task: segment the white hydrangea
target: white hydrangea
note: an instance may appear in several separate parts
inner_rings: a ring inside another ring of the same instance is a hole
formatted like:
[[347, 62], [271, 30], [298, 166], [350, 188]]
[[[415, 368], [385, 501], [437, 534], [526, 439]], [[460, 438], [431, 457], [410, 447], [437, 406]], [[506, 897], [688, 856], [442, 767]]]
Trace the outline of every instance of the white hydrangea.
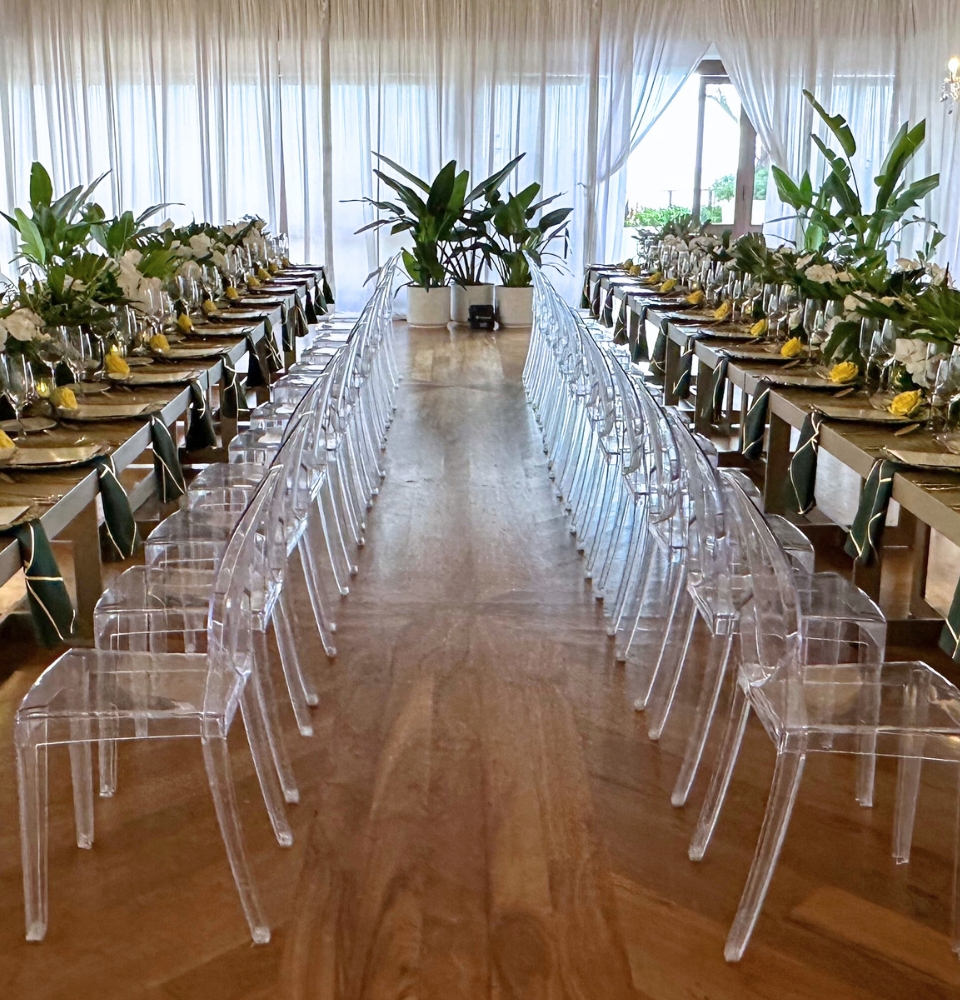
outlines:
[[908, 338], [898, 338], [895, 345], [894, 360], [903, 365], [916, 382], [921, 385], [925, 384], [927, 360], [927, 342]]
[[823, 284], [831, 284], [838, 280], [838, 273], [834, 267], [829, 264], [813, 264], [807, 267], [803, 275], [810, 281]]
[[4, 342], [5, 344], [7, 335], [20, 342], [28, 342], [41, 339], [44, 322], [38, 315], [28, 308], [19, 308], [0, 321], [5, 333]]

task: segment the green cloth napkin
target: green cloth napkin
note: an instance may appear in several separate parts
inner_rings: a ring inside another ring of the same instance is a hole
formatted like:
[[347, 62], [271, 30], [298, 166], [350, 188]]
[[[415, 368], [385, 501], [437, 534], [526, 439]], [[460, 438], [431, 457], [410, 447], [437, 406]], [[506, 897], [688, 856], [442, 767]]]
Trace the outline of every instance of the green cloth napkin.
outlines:
[[16, 409], [7, 393], [0, 393], [0, 420], [11, 420], [16, 418]]
[[861, 566], [869, 566], [876, 557], [885, 524], [887, 511], [892, 492], [893, 477], [896, 469], [896, 462], [880, 459], [875, 462], [862, 488], [858, 510], [843, 549]]
[[246, 381], [246, 387], [250, 389], [268, 385], [268, 381], [265, 373], [270, 371], [266, 356], [266, 347], [263, 340], [256, 343], [251, 335], [247, 335], [246, 340], [248, 351], [248, 367]]
[[590, 309], [591, 305], [589, 293], [590, 277], [589, 269], [585, 274], [580, 303], [580, 309]]
[[650, 368], [652, 372], [661, 378], [665, 377], [665, 363], [669, 320], [663, 319], [660, 324], [658, 333], [652, 354]]
[[265, 344], [266, 354], [267, 370], [271, 376], [282, 370], [284, 366], [282, 358], [274, 336], [272, 323], [269, 318], [264, 318], [265, 333], [261, 343]]
[[309, 333], [307, 317], [299, 301], [295, 299], [294, 304], [284, 313], [283, 330], [283, 343], [285, 352], [295, 350], [296, 339], [304, 337]]
[[939, 647], [956, 662], [960, 662], [960, 585], [958, 583], [949, 612], [940, 636]]
[[707, 421], [712, 424], [717, 422], [718, 414], [722, 411], [730, 358], [726, 356], [721, 356], [711, 375], [711, 389], [704, 416]]
[[335, 300], [326, 276], [325, 270], [322, 266], [320, 269], [321, 285], [321, 289], [325, 304], [330, 305], [334, 304]]
[[[305, 294], [305, 311], [306, 319], [309, 324], [316, 324], [319, 320], [319, 318], [312, 294], [308, 288]], [[321, 292], [321, 307], [323, 306]]]
[[690, 395], [692, 372], [692, 366], [695, 350], [696, 337], [692, 336], [687, 338], [684, 349], [680, 357], [677, 377], [673, 389], [673, 394], [679, 399], [687, 399]]
[[608, 289], [606, 298], [604, 302], [603, 311], [600, 320], [601, 325], [608, 327], [613, 327], [613, 317], [612, 313], [615, 294], [615, 290], [612, 286]]
[[61, 361], [55, 366], [54, 375], [55, 386], [72, 385], [75, 381], [75, 377], [65, 362]]
[[629, 343], [629, 337], [626, 328], [626, 318], [629, 311], [625, 296], [621, 301], [621, 306], [618, 312], [614, 325], [613, 342], [619, 345], [623, 345]]
[[220, 398], [220, 418], [238, 419], [242, 410], [246, 411], [245, 401], [242, 392], [237, 371], [228, 355], [224, 355], [222, 360], [223, 364], [223, 377]]
[[631, 348], [631, 357], [634, 363], [650, 361], [646, 332], [646, 319], [648, 306], [642, 304], [639, 308], [639, 312], [635, 313], [637, 320], [636, 326], [631, 328], [629, 336]]
[[111, 456], [102, 456], [93, 461], [97, 471], [104, 518], [101, 534], [102, 547], [116, 558], [121, 560], [130, 558], [140, 547], [140, 539], [138, 529], [127, 494], [117, 476], [114, 464]]
[[189, 406], [185, 443], [187, 451], [196, 451], [215, 447], [217, 443], [217, 437], [212, 415], [204, 391], [196, 380], [192, 380], [189, 386], [191, 399]]
[[594, 317], [599, 317], [600, 310], [601, 290], [601, 283], [599, 277], [598, 277], [595, 284], [592, 295], [590, 307], [591, 312]]
[[177, 499], [186, 492], [185, 480], [176, 445], [168, 428], [157, 416], [153, 415], [150, 422], [154, 459], [154, 468], [158, 483], [159, 492], [161, 501], [167, 502]]
[[817, 411], [812, 411], [804, 419], [800, 432], [798, 446], [791, 459], [786, 487], [788, 505], [799, 514], [803, 515], [809, 512], [815, 505], [815, 487], [820, 433], [823, 415]]
[[4, 534], [16, 538], [19, 545], [25, 577], [29, 605], [38, 641], [44, 647], [53, 647], [69, 639], [74, 633], [75, 611], [53, 554], [45, 531], [39, 520], [35, 519], [5, 529]]
[[771, 384], [768, 380], [759, 380], [753, 398], [742, 425], [741, 432], [741, 454], [748, 459], [758, 459], [762, 454]]

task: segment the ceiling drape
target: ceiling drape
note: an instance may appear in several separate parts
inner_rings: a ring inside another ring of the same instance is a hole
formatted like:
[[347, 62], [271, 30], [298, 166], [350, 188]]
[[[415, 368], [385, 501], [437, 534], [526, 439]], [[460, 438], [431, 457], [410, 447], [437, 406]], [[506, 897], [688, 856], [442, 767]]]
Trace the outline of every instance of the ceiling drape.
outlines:
[[[98, 193], [106, 208], [143, 208], [158, 201], [181, 202], [169, 212], [176, 218], [202, 217], [219, 222], [252, 211], [290, 234], [293, 251], [305, 260], [331, 262], [346, 299], [360, 301], [362, 281], [394, 248], [353, 233], [369, 216], [356, 199], [374, 193], [373, 152], [382, 152], [425, 177], [453, 157], [479, 177], [521, 151], [527, 154], [513, 184], [539, 183], [575, 207], [568, 263], [571, 289], [584, 258], [599, 259], [620, 253], [626, 157], [694, 68], [706, 46], [700, 0], [486, 0], [185, 0], [0, 0], [0, 191], [5, 207], [24, 203], [31, 160], [43, 160], [60, 189], [110, 171]], [[0, 233], [0, 267], [13, 257], [11, 235]]]

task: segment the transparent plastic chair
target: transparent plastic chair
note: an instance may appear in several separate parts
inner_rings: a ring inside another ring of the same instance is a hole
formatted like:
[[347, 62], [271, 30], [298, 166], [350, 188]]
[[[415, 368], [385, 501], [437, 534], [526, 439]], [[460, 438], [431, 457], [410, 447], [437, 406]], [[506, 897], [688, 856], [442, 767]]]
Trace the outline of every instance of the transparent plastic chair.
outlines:
[[[263, 560], [262, 532], [271, 530], [263, 512], [269, 509], [280, 480], [280, 469], [271, 471], [229, 540], [216, 580], [208, 613], [206, 653], [107, 649], [69, 651], [48, 667], [22, 700], [15, 721], [26, 932], [28, 940], [42, 940], [48, 924], [47, 829], [47, 758], [50, 745], [68, 745], [70, 752], [78, 846], [90, 848], [94, 835], [91, 744], [106, 735], [111, 740], [198, 738], [229, 862], [254, 942], [263, 943], [271, 936], [257, 893], [245, 847], [233, 784], [227, 736], [239, 707], [256, 769], [278, 841], [285, 846], [292, 843], [268, 743], [264, 699], [253, 664], [251, 595], [269, 574]], [[152, 634], [163, 632], [162, 611], [144, 624]]]
[[[749, 713], [755, 712], [776, 747], [777, 761], [760, 839], [724, 952], [728, 961], [738, 961], [747, 947], [772, 879], [797, 796], [807, 755], [826, 752], [892, 756], [900, 760], [893, 856], [903, 862], [909, 855], [922, 760], [960, 761], [960, 690], [923, 662], [877, 663], [871, 653], [844, 661], [832, 648], [848, 640], [830, 635], [805, 637], [801, 601], [795, 573], [759, 511], [734, 480], [728, 479], [729, 506], [752, 595], [742, 610], [740, 633], [741, 657], [727, 727], [690, 853], [696, 860], [709, 840], [736, 761]], [[954, 950], [960, 950], [954, 907]]]

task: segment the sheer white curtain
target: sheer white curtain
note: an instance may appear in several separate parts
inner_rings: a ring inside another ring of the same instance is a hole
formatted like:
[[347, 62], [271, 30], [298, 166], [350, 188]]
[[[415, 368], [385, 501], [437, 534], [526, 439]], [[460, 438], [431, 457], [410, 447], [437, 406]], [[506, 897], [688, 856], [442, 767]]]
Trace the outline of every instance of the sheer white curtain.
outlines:
[[[58, 190], [111, 170], [98, 195], [108, 209], [181, 201], [174, 218], [204, 217], [216, 222], [254, 211], [289, 233], [295, 255], [334, 263], [346, 306], [361, 300], [360, 282], [391, 248], [352, 235], [370, 215], [354, 200], [373, 193], [373, 151], [383, 152], [425, 177], [453, 157], [478, 178], [521, 151], [528, 153], [514, 184], [536, 181], [574, 207], [569, 265], [575, 275], [585, 257], [605, 260], [619, 255], [626, 157], [690, 73], [705, 48], [703, 0], [487, 0], [178, 0], [0, 0], [0, 117], [3, 208], [25, 202], [30, 161], [49, 163]], [[0, 232], [0, 268], [13, 256], [12, 239]]]
[[[724, 64], [772, 160], [796, 177], [808, 168], [816, 180], [822, 175], [823, 161], [808, 137], [814, 129], [825, 139], [828, 133], [801, 95], [804, 88], [812, 92], [828, 111], [845, 115], [858, 141], [857, 180], [866, 199], [889, 142], [903, 121], [927, 120], [927, 144], [911, 168], [912, 178], [940, 171], [945, 183], [927, 199], [923, 215], [941, 224], [948, 237], [939, 254], [941, 260], [955, 259], [960, 248], [960, 181], [956, 165], [957, 123], [939, 103], [940, 88], [951, 46], [960, 46], [960, 5], [941, 4], [935, 0], [848, 0], [844, 3], [803, 0], [719, 0], [715, 41]], [[789, 213], [779, 201], [773, 184], [768, 189], [767, 218], [772, 220]], [[923, 226], [912, 227], [904, 241], [903, 252], [910, 253], [927, 238]], [[795, 235], [792, 223], [768, 223], [766, 230], [791, 239]]]

